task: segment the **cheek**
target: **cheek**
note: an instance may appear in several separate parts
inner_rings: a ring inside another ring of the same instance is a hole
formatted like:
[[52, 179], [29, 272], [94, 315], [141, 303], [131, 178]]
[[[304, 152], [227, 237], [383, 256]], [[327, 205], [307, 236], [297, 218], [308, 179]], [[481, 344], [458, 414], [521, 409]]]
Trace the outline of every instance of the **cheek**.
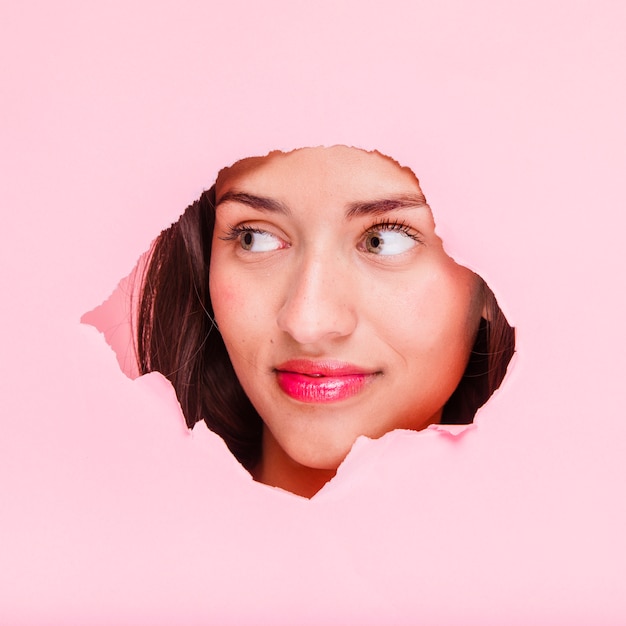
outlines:
[[209, 274], [209, 289], [211, 302], [216, 321], [225, 340], [227, 340], [228, 328], [239, 325], [242, 316], [248, 308], [245, 299], [245, 293], [238, 285], [234, 278], [218, 257], [214, 255], [211, 260], [211, 266]]
[[233, 312], [238, 312], [244, 309], [244, 299], [240, 289], [237, 288], [233, 283], [221, 274], [210, 272], [209, 288], [212, 307], [219, 326], [223, 326], [232, 315]]
[[457, 265], [450, 261], [436, 264], [405, 282], [401, 289], [397, 289], [388, 295], [385, 306], [379, 308], [378, 317], [380, 329], [385, 328], [388, 336], [393, 339], [397, 350], [401, 353], [404, 349], [437, 350], [452, 348], [465, 350], [470, 349], [480, 316], [477, 306], [475, 275], [471, 271]]
[[258, 339], [267, 336], [270, 330], [269, 326], [273, 323], [272, 313], [273, 309], [272, 295], [271, 291], [257, 280], [253, 280], [247, 273], [241, 274], [228, 268], [218, 267], [215, 271], [211, 270], [209, 284], [211, 302], [215, 318], [227, 348], [237, 345], [241, 346], [245, 344], [249, 346], [256, 344]]
[[231, 308], [242, 300], [239, 290], [233, 287], [232, 284], [226, 281], [221, 281], [211, 278], [210, 283], [210, 295], [214, 310]]

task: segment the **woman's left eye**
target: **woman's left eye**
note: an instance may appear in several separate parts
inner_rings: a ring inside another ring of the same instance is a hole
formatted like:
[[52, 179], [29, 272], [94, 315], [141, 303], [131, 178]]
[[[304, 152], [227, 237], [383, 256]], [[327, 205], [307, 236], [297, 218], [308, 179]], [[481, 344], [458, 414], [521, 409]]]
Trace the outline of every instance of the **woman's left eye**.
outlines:
[[398, 255], [408, 251], [417, 245], [420, 240], [416, 234], [412, 233], [410, 229], [402, 224], [388, 224], [386, 225], [378, 225], [368, 230], [365, 234], [361, 244], [362, 249], [370, 253], [382, 256], [387, 256]]

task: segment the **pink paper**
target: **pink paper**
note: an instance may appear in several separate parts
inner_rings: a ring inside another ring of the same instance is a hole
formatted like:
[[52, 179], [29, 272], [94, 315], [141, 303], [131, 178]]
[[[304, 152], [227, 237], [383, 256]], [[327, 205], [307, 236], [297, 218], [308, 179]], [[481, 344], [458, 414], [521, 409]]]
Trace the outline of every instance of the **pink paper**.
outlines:
[[[2, 390], [0, 454], [0, 622], [10, 624], [320, 624], [618, 624], [626, 621], [624, 594], [626, 427], [619, 394], [623, 377], [624, 317], [621, 188], [625, 168], [624, 9], [620, 3], [499, 2], [443, 3], [234, 3], [217, 7], [206, 3], [20, 4], [0, 10], [3, 100], [2, 147]], [[203, 423], [188, 432], [171, 388], [160, 374], [128, 379], [98, 331], [79, 319], [107, 299], [156, 236], [214, 181], [218, 169], [242, 157], [278, 149], [340, 143], [378, 149], [412, 168], [420, 179], [449, 254], [487, 280], [517, 334], [518, 353], [504, 384], [465, 433], [397, 431], [375, 441], [359, 439], [333, 481], [310, 501], [255, 482]]]

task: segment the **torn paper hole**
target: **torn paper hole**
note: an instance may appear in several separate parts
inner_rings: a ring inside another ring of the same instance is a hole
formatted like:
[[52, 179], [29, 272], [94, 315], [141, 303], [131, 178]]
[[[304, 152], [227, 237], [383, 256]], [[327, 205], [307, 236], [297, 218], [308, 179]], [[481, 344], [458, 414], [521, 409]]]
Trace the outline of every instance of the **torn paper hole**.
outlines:
[[489, 288], [474, 272], [455, 263], [444, 251], [429, 207], [415, 174], [385, 155], [342, 146], [300, 149], [241, 160], [220, 172], [216, 182], [163, 233], [107, 302], [85, 315], [81, 321], [98, 327], [115, 351], [122, 370], [132, 378], [140, 372], [159, 371], [173, 383], [189, 428], [201, 419], [225, 441], [231, 451], [256, 480], [310, 497], [332, 478], [359, 435], [375, 439], [396, 428], [421, 430], [429, 426], [453, 434], [472, 421], [476, 412], [500, 385], [514, 350], [514, 334]]

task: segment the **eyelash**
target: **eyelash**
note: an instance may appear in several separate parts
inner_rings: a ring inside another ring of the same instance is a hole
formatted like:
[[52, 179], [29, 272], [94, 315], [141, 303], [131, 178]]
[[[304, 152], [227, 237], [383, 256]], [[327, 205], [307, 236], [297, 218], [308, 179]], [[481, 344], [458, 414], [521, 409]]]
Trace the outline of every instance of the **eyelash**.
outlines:
[[423, 243], [423, 241], [420, 237], [409, 224], [402, 220], [385, 220], [375, 224], [365, 230], [364, 235], [374, 234], [383, 231], [400, 232], [404, 234], [419, 243]]
[[[400, 232], [404, 234], [419, 243], [423, 243], [422, 239], [404, 220], [384, 220], [369, 227], [364, 231], [363, 236], [365, 236], [383, 231]], [[267, 231], [247, 225], [240, 225], [236, 226], [230, 225], [226, 227], [228, 231], [226, 235], [218, 238], [224, 241], [235, 241], [239, 239], [241, 235], [248, 232], [258, 234], [265, 234]]]
[[225, 241], [234, 241], [238, 239], [243, 233], [251, 232], [257, 234], [263, 234], [268, 232], [261, 229], [245, 225], [237, 226], [227, 226], [228, 234], [218, 239]]

